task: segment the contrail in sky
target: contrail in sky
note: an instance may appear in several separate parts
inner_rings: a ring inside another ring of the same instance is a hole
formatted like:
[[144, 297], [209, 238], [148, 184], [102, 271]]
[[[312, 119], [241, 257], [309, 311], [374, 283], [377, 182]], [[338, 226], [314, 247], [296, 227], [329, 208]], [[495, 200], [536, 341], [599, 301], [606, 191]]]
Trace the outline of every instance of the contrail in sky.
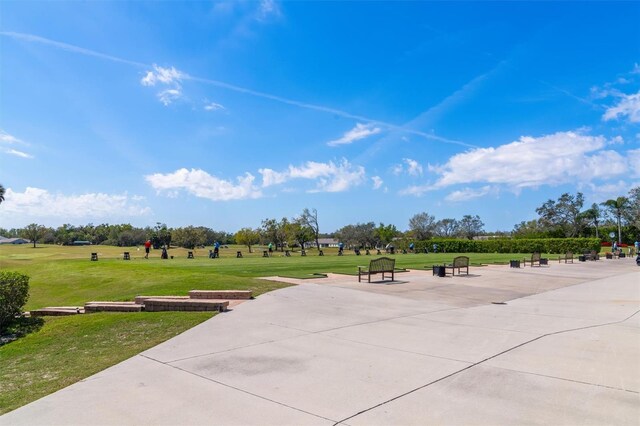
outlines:
[[[466, 147], [476, 147], [460, 141], [449, 139], [425, 132], [351, 113], [333, 108], [290, 99], [267, 93], [261, 92], [212, 79], [198, 77], [183, 73], [183, 78], [189, 80], [212, 85], [229, 90], [303, 108], [331, 114], [350, 119], [358, 120], [385, 127], [391, 130], [401, 131], [428, 139], [450, 144], [454, 144]], [[98, 58], [142, 68], [152, 68], [152, 65], [125, 59], [69, 44], [30, 34], [0, 31], [0, 35], [23, 41], [38, 43], [53, 47], [70, 52]]]

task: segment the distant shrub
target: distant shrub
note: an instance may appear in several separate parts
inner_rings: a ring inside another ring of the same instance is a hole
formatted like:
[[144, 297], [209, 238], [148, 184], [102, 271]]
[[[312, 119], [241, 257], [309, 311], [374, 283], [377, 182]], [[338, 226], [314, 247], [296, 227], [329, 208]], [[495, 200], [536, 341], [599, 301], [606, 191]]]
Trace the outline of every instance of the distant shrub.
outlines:
[[0, 330], [3, 330], [10, 325], [21, 312], [29, 297], [29, 276], [15, 272], [5, 272], [0, 272]]
[[435, 239], [417, 242], [415, 246], [418, 251], [422, 251], [426, 248], [429, 252], [433, 251], [433, 244], [437, 245], [438, 252], [459, 253], [531, 253], [535, 252], [546, 253], [565, 253], [569, 251], [576, 253], [581, 253], [585, 251], [600, 250], [600, 243], [599, 239], [593, 238], [552, 238], [530, 239], [506, 239], [478, 240], [454, 239]]

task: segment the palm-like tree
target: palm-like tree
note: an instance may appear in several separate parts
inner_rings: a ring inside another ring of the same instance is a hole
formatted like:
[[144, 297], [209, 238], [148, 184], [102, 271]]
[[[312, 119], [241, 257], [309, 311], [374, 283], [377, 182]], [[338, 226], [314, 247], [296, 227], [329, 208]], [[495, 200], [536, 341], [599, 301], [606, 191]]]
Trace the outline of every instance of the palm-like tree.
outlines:
[[581, 213], [581, 217], [592, 223], [595, 227], [596, 238], [599, 238], [599, 228], [598, 228], [601, 215], [601, 211], [597, 203], [593, 203], [590, 208]]
[[5, 192], [5, 189], [3, 185], [1, 183], [0, 186], [0, 203], [1, 203], [5, 200], [4, 196]]
[[616, 217], [618, 229], [618, 243], [621, 243], [621, 219], [629, 206], [629, 198], [621, 196], [616, 199], [610, 199], [600, 204], [605, 207]]

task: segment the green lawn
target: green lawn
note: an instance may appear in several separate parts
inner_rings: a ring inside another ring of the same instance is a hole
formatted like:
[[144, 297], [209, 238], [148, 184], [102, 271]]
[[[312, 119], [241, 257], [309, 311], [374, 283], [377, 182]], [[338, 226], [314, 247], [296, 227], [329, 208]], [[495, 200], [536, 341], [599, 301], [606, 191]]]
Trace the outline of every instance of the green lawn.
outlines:
[[107, 368], [160, 343], [213, 316], [210, 312], [150, 312], [145, 314], [129, 313], [100, 313], [67, 317], [48, 317], [45, 324], [41, 330], [4, 346], [0, 347], [0, 414], [5, 413], [51, 393]]
[[[186, 295], [191, 289], [251, 289], [256, 296], [288, 285], [257, 278], [267, 276], [308, 277], [312, 274], [329, 272], [356, 274], [358, 265], [366, 265], [374, 256], [356, 256], [348, 250], [345, 256], [337, 256], [337, 249], [325, 249], [325, 256], [318, 256], [317, 250], [309, 250], [304, 258], [298, 250], [289, 257], [278, 251], [268, 258], [262, 258], [263, 247], [256, 247], [250, 255], [246, 247], [234, 246], [221, 250], [219, 259], [208, 259], [208, 249], [194, 250], [195, 259], [187, 259], [187, 249], [170, 249], [173, 259], [161, 260], [159, 251], [152, 251], [149, 259], [144, 259], [144, 250], [103, 246], [66, 247], [56, 246], [19, 246], [1, 245], [0, 250], [0, 269], [17, 271], [30, 275], [30, 298], [26, 306], [27, 310], [50, 306], [82, 306], [85, 302], [95, 300], [131, 300], [137, 295]], [[211, 317], [208, 313], [165, 312], [167, 313], [97, 314], [47, 319], [41, 330], [0, 348], [0, 413], [9, 411], [84, 378], [153, 346]], [[398, 268], [422, 268], [451, 261], [456, 254], [398, 254], [394, 256]], [[502, 263], [530, 256], [523, 254], [469, 254], [472, 264]], [[122, 261], [123, 251], [130, 251], [132, 260]], [[96, 263], [89, 260], [92, 252], [98, 252], [99, 259]], [[235, 258], [238, 250], [243, 251], [243, 258]]]

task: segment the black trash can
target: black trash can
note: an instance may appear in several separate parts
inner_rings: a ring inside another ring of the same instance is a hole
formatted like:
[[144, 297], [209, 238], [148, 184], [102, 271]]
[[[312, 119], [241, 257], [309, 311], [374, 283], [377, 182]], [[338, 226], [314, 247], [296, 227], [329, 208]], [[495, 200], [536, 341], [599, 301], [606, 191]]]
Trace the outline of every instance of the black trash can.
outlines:
[[445, 277], [446, 275], [446, 270], [445, 266], [441, 266], [435, 265], [433, 267], [433, 275], [437, 275], [439, 277]]
[[520, 268], [520, 260], [510, 260], [510, 267], [513, 268]]

